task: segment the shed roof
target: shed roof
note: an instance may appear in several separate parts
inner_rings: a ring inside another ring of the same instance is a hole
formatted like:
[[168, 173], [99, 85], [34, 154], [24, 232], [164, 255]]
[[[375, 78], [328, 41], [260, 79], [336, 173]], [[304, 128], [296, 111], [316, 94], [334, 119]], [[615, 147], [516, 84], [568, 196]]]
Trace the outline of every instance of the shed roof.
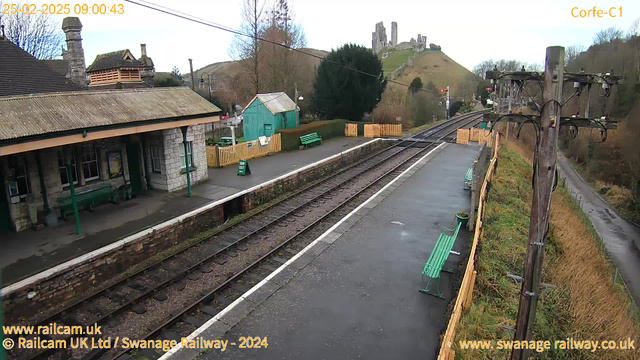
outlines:
[[4, 37], [0, 36], [0, 96], [23, 95], [21, 94], [72, 91], [82, 90], [82, 87], [76, 84], [71, 80], [51, 69], [46, 62], [40, 61]]
[[288, 97], [286, 93], [282, 92], [275, 93], [257, 94], [248, 104], [243, 111], [243, 112], [258, 98], [273, 115], [284, 112], [292, 111], [296, 111], [296, 106], [293, 100]]
[[[124, 67], [144, 68], [144, 64], [137, 60], [135, 58], [128, 49], [126, 49], [98, 55], [91, 65], [87, 68], [87, 72], [92, 72], [97, 71], [114, 69]], [[132, 59], [125, 59], [125, 57], [130, 58]]]
[[157, 120], [204, 116], [212, 115], [222, 110], [210, 103], [187, 87], [172, 87], [174, 88], [135, 89], [102, 91], [86, 91], [5, 97], [0, 97], [0, 141], [9, 140], [39, 135], [108, 126], [116, 127], [129, 124]]

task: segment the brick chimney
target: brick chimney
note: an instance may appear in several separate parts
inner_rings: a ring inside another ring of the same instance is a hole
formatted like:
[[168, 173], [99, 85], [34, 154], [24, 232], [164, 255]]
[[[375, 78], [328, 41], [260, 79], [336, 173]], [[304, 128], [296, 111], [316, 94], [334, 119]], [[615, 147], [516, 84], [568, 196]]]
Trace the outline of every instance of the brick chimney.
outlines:
[[151, 58], [147, 56], [146, 44], [141, 44], [141, 56], [138, 60], [144, 65], [144, 69], [141, 72], [141, 78], [145, 83], [147, 87], [154, 87], [154, 66], [153, 62]]
[[88, 83], [88, 77], [86, 73], [86, 67], [81, 35], [82, 25], [78, 17], [68, 17], [63, 19], [62, 25], [62, 29], [66, 36], [67, 50], [63, 50], [63, 59], [68, 62], [69, 66], [67, 77], [79, 85], [86, 87]]

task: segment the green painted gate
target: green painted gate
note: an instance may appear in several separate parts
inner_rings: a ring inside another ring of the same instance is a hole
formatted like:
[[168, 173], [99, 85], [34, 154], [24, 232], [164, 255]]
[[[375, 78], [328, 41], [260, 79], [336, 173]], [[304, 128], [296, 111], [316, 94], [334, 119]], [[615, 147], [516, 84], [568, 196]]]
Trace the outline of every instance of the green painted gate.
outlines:
[[[6, 189], [3, 188], [0, 194], [0, 234], [8, 232], [12, 230], [12, 223], [10, 213], [9, 204], [6, 197]], [[4, 175], [0, 166], [0, 179], [4, 179]]]
[[132, 192], [134, 194], [141, 192], [143, 189], [143, 183], [141, 178], [140, 155], [140, 143], [131, 143], [127, 145], [127, 153], [128, 167]]

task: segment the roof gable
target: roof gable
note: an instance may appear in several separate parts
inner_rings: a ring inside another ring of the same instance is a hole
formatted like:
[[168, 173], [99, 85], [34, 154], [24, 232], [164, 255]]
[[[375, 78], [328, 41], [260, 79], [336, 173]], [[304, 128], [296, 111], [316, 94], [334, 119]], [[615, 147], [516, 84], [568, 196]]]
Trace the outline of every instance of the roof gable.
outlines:
[[158, 120], [208, 116], [221, 112], [219, 108], [210, 103], [187, 87], [140, 89], [101, 91], [85, 91], [24, 96], [17, 96], [0, 98], [0, 142], [32, 136], [109, 126], [124, 126], [128, 124]]
[[37, 59], [5, 38], [0, 37], [0, 96], [22, 95], [26, 94], [37, 93], [57, 92], [82, 90], [83, 88], [64, 76], [51, 69], [48, 64]]
[[278, 113], [286, 112], [291, 111], [295, 111], [296, 107], [295, 103], [288, 97], [286, 93], [282, 92], [275, 93], [257, 94], [247, 105], [243, 110], [243, 113], [248, 108], [249, 108], [254, 101], [258, 100], [274, 115]]
[[87, 68], [87, 72], [92, 72], [106, 70], [116, 69], [124, 67], [131, 68], [143, 68], [144, 66], [140, 61], [136, 60], [132, 53], [127, 49], [98, 55], [92, 64]]

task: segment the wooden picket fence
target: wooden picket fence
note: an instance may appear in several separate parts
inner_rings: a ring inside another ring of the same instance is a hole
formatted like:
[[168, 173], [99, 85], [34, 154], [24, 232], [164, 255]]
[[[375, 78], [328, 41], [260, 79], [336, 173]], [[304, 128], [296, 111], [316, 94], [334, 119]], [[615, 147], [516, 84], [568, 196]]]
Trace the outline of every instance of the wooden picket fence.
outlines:
[[379, 124], [380, 126], [380, 130], [381, 136], [402, 136], [402, 125], [400, 124]]
[[499, 143], [499, 134], [496, 134], [495, 145], [492, 158], [480, 191], [477, 217], [472, 245], [469, 258], [464, 275], [455, 303], [451, 317], [449, 321], [447, 329], [443, 338], [439, 354], [437, 360], [451, 360], [455, 359], [455, 352], [452, 347], [455, 336], [455, 331], [463, 311], [467, 311], [471, 304], [476, 275], [475, 266], [475, 261], [477, 254], [477, 246], [483, 230], [482, 222], [484, 206], [486, 199], [488, 185], [491, 180], [494, 173], [497, 159]]
[[347, 123], [346, 125], [345, 123], [345, 136], [350, 137], [357, 137], [358, 135], [358, 125], [356, 124]]
[[470, 132], [468, 129], [459, 129], [457, 130], [456, 143], [458, 144], [462, 144], [466, 145], [469, 144], [469, 140]]
[[491, 132], [488, 130], [476, 128], [471, 128], [470, 131], [469, 141], [476, 141], [480, 143], [482, 140], [482, 143], [488, 141], [489, 136], [487, 135]]
[[374, 138], [379, 137], [381, 136], [380, 129], [380, 124], [365, 124], [364, 127], [364, 137], [367, 138]]
[[273, 134], [269, 139], [269, 141], [267, 145], [262, 146], [258, 140], [251, 141], [227, 147], [207, 146], [207, 165], [210, 167], [223, 167], [237, 163], [242, 159], [246, 160], [264, 156], [268, 154], [281, 151], [281, 134]]
[[402, 124], [364, 124], [364, 138], [374, 138], [384, 136], [402, 136]]

